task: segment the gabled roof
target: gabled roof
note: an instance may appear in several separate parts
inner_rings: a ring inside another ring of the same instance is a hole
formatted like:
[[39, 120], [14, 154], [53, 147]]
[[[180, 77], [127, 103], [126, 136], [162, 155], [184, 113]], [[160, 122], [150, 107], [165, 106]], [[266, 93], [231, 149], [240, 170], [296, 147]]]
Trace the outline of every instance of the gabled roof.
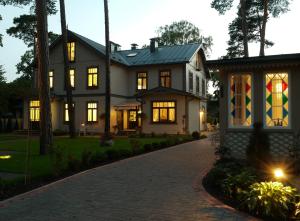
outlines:
[[[142, 49], [128, 50], [113, 52], [111, 56], [112, 61], [128, 66], [143, 66], [147, 65], [170, 64], [176, 64], [185, 63], [189, 62], [195, 53], [200, 50], [203, 59], [205, 62], [205, 57], [202, 49], [201, 48], [201, 44], [196, 43], [192, 44], [169, 46], [164, 46], [160, 47], [153, 53], [151, 53], [149, 48]], [[105, 56], [105, 46], [83, 36], [71, 31], [68, 31], [69, 37], [74, 38], [78, 40], [90, 48], [96, 51], [100, 56]], [[61, 40], [61, 36], [50, 46], [50, 50], [56, 46]]]

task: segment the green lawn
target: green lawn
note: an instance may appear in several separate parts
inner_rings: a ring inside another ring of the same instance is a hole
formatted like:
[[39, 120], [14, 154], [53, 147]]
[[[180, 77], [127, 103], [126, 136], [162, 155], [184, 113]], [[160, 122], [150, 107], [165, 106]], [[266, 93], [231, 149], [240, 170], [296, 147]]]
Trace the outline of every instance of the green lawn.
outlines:
[[[26, 164], [26, 154], [28, 146], [30, 150], [30, 162], [29, 166], [32, 178], [44, 176], [42, 177], [52, 176], [53, 172], [53, 156], [50, 155], [42, 156], [39, 155], [39, 142], [37, 138], [32, 138], [28, 141], [25, 137], [15, 137], [12, 135], [0, 135], [0, 152], [11, 151], [17, 151], [12, 153], [10, 159], [2, 160], [0, 158], [0, 172], [24, 173]], [[100, 147], [99, 143], [100, 143], [99, 137], [79, 137], [75, 139], [70, 139], [66, 137], [54, 137], [54, 146], [59, 148], [62, 152], [63, 157], [65, 162], [69, 155], [76, 159], [81, 160], [82, 152], [87, 151], [94, 153], [98, 153], [105, 152], [110, 149], [120, 150], [123, 149], [131, 150], [130, 139], [126, 138], [116, 138], [112, 147]], [[165, 138], [134, 138], [139, 141], [142, 145], [149, 143], [159, 142], [167, 140]]]

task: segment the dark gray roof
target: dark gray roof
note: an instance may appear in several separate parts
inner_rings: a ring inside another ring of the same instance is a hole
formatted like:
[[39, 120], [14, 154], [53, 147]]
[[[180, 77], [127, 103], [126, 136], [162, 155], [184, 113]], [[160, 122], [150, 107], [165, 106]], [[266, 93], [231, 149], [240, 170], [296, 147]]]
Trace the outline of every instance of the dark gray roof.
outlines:
[[[146, 65], [169, 64], [176, 64], [189, 62], [192, 57], [197, 51], [201, 49], [201, 44], [185, 44], [187, 45], [164, 46], [160, 47], [153, 53], [151, 53], [149, 48], [142, 49], [128, 50], [119, 51], [112, 53], [112, 61], [120, 63], [127, 66], [142, 66]], [[89, 47], [93, 49], [98, 53], [103, 56], [105, 56], [105, 46], [102, 45], [94, 41], [76, 33], [71, 31], [67, 31], [69, 32], [69, 37], [72, 37], [78, 39], [83, 43]], [[61, 37], [59, 37], [50, 47], [50, 49], [54, 47], [60, 41]], [[202, 55], [204, 56], [203, 50]]]

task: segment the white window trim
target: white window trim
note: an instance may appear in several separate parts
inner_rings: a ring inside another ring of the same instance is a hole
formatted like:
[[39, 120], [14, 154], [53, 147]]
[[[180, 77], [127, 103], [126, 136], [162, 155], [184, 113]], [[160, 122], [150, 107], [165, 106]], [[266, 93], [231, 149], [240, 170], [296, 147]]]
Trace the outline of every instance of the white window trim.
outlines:
[[[227, 119], [228, 128], [231, 129], [249, 129], [253, 128], [254, 115], [254, 95], [253, 84], [254, 82], [253, 77], [253, 73], [251, 72], [240, 72], [236, 73], [232, 73], [228, 75], [227, 84], [228, 84], [227, 91], [227, 109], [228, 115], [227, 113], [228, 121]], [[230, 103], [231, 105], [230, 88], [231, 90], [230, 80], [232, 75], [250, 75], [251, 77], [251, 125], [249, 126], [237, 126], [231, 125], [230, 120], [231, 116]]]
[[[290, 71], [272, 71], [268, 72], [264, 72], [263, 75], [263, 127], [264, 129], [277, 130], [288, 130], [292, 128], [291, 125], [292, 121], [291, 120], [292, 115], [291, 108], [292, 110], [291, 101], [291, 89], [290, 85], [291, 81], [291, 76]], [[288, 103], [289, 101], [288, 108], [288, 125], [287, 127], [279, 126], [272, 126], [274, 127], [268, 126], [266, 124], [266, 74], [277, 74], [280, 73], [287, 73], [288, 75]]]

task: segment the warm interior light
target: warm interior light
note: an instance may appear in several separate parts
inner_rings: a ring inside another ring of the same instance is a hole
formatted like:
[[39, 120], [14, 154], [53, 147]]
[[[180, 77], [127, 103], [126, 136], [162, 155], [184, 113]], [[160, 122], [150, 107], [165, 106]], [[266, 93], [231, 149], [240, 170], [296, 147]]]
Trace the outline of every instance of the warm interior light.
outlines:
[[285, 176], [283, 170], [279, 168], [278, 168], [274, 170], [274, 174], [275, 178], [283, 178]]
[[3, 160], [10, 159], [11, 157], [11, 155], [2, 155], [4, 156], [0, 156], [0, 159]]

